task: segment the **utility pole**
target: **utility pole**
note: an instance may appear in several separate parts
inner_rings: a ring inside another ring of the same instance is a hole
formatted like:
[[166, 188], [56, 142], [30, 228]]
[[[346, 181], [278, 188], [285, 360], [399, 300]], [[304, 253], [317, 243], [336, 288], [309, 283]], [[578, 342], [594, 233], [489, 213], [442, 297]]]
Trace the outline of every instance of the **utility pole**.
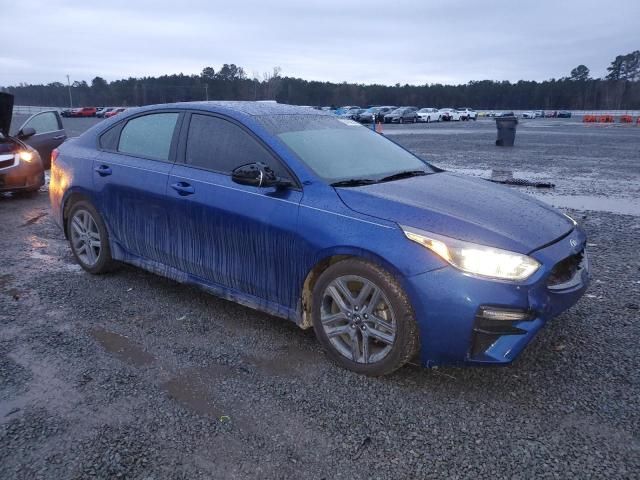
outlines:
[[72, 101], [72, 96], [70, 80], [70, 76], [68, 74], [66, 75], [68, 83], [69, 100], [69, 104], [70, 108], [73, 108]]
[[208, 85], [209, 84], [205, 83], [205, 87], [206, 101], [209, 101], [208, 90]]

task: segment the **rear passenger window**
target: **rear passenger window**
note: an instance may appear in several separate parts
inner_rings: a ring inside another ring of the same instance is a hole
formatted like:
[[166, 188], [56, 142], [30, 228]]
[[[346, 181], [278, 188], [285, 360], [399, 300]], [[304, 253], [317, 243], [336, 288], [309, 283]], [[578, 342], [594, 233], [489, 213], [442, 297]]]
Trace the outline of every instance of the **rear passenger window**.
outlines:
[[168, 161], [172, 139], [179, 113], [157, 113], [138, 117], [128, 121], [121, 131], [118, 147], [119, 152], [136, 156], [140, 156], [159, 160]]
[[205, 115], [193, 114], [190, 123], [186, 148], [186, 164], [193, 166], [224, 173], [230, 173], [237, 167], [250, 163], [261, 162], [271, 167], [278, 176], [289, 178], [288, 174], [269, 152], [254, 138], [240, 127], [224, 119]]

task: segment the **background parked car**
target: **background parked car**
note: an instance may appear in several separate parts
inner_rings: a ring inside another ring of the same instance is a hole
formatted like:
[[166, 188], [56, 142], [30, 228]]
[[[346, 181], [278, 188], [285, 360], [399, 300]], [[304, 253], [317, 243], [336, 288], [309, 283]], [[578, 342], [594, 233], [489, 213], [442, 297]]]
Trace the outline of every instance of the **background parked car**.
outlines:
[[9, 136], [13, 110], [13, 96], [6, 93], [0, 92], [0, 191], [4, 192], [9, 191], [36, 192], [44, 183], [44, 170], [49, 168], [52, 150], [57, 147], [65, 141], [66, 136], [59, 113], [54, 110], [40, 112], [29, 117], [22, 125], [14, 136]]
[[556, 118], [571, 118], [572, 114], [571, 112], [567, 111], [559, 111], [556, 116], [558, 117]]
[[116, 108], [108, 112], [104, 115], [104, 118], [109, 118], [120, 113], [125, 111], [127, 109], [122, 107], [120, 108]]
[[416, 112], [417, 109], [414, 107], [401, 107], [389, 113], [384, 116], [384, 123], [416, 123], [418, 120], [418, 116]]
[[462, 120], [474, 120], [474, 122], [477, 118], [477, 113], [476, 111], [472, 109], [467, 107], [466, 107], [455, 109], [459, 112], [461, 121]]
[[459, 113], [456, 109], [450, 108], [445, 108], [439, 110], [440, 119], [443, 121], [459, 121], [460, 119], [460, 111]]
[[72, 117], [92, 117], [96, 115], [96, 111], [97, 111], [96, 107], [81, 107], [83, 108], [74, 109], [69, 116]]
[[96, 117], [100, 118], [104, 118], [106, 114], [114, 110], [115, 107], [104, 107], [102, 110], [96, 113]]
[[537, 118], [536, 117], [536, 113], [532, 111], [526, 111], [521, 114], [522, 118], [529, 119]]
[[375, 120], [377, 122], [384, 122], [384, 116], [397, 108], [393, 106], [378, 106], [376, 107], [371, 107], [360, 114], [358, 120], [362, 123], [371, 123]]
[[440, 115], [438, 109], [434, 108], [427, 107], [421, 109], [416, 112], [418, 116], [418, 121], [426, 123], [435, 122], [440, 121]]
[[341, 118], [349, 119], [353, 120], [357, 120], [360, 113], [365, 111], [365, 109], [357, 108], [351, 108], [349, 109], [344, 111], [338, 115]]

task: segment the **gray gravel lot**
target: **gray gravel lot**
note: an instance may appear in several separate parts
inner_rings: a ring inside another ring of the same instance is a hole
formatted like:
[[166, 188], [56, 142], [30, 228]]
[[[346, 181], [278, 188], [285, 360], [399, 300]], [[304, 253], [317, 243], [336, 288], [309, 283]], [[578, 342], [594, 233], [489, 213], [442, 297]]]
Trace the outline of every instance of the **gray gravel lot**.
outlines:
[[[200, 291], [127, 266], [106, 276], [91, 276], [77, 267], [62, 234], [50, 218], [47, 195], [43, 192], [33, 199], [0, 196], [0, 479], [132, 478], [137, 479], [262, 478], [358, 479], [477, 478], [637, 478], [640, 470], [640, 354], [640, 261], [637, 257], [640, 217], [603, 211], [567, 210], [587, 228], [594, 281], [587, 295], [574, 307], [547, 326], [513, 366], [497, 369], [420, 368], [409, 365], [390, 377], [371, 379], [340, 369], [326, 358], [312, 334], [284, 321], [214, 297]], [[538, 120], [540, 124], [521, 125], [513, 150], [494, 147], [495, 129], [490, 121], [390, 127], [384, 133], [439, 165], [483, 176], [492, 169], [511, 169], [519, 175], [555, 181], [554, 196], [618, 197], [632, 204], [640, 199], [640, 129], [609, 128], [591, 129], [576, 122]], [[78, 132], [95, 120], [67, 119], [67, 129]]]

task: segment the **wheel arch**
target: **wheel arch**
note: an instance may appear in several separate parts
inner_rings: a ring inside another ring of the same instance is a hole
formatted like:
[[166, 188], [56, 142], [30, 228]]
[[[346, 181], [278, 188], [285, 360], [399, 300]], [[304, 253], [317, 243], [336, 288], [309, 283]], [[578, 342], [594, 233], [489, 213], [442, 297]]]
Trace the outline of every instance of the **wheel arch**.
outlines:
[[301, 329], [307, 329], [312, 327], [311, 312], [313, 289], [320, 275], [328, 268], [332, 265], [340, 261], [353, 258], [363, 260], [375, 264], [389, 272], [398, 282], [403, 289], [405, 288], [402, 274], [396, 267], [381, 256], [371, 251], [359, 248], [349, 247], [337, 247], [322, 252], [318, 255], [317, 260], [307, 273], [303, 282], [299, 299], [298, 314], [297, 322]]
[[67, 191], [61, 203], [60, 214], [61, 214], [62, 226], [65, 237], [68, 239], [67, 221], [72, 207], [79, 201], [85, 200], [95, 207], [95, 203], [92, 196], [89, 192], [82, 189], [77, 188], [72, 190]]

